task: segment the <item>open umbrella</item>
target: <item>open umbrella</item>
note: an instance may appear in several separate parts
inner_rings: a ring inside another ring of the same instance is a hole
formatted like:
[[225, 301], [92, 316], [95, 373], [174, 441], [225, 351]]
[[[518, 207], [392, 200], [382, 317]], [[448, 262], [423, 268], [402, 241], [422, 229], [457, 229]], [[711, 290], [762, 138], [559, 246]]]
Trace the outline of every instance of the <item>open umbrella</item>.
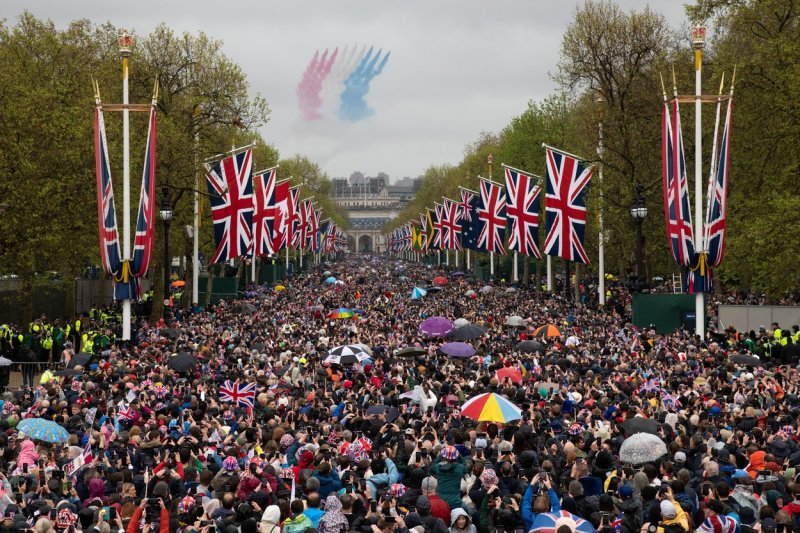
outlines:
[[513, 287], [508, 287], [505, 291], [505, 293], [509, 294], [512, 293], [516, 293], [517, 291], [517, 289]]
[[545, 353], [545, 346], [540, 341], [534, 340], [526, 340], [517, 344], [516, 347], [520, 352], [525, 353]]
[[506, 318], [505, 325], [512, 327], [525, 327], [525, 320], [521, 316], [517, 315], [513, 315]]
[[77, 366], [85, 367], [89, 362], [92, 356], [93, 355], [83, 352], [81, 352], [72, 357], [68, 365], [68, 368], [73, 368]]
[[469, 341], [477, 339], [486, 334], [486, 327], [471, 323], [454, 330], [449, 336], [450, 339], [461, 341]]
[[438, 276], [433, 279], [432, 283], [438, 285], [442, 286], [447, 284], [448, 283], [448, 279], [446, 277], [442, 276]]
[[410, 299], [415, 300], [419, 299], [425, 296], [428, 292], [425, 288], [416, 287], [411, 291], [410, 298]]
[[197, 365], [197, 360], [195, 356], [187, 352], [181, 352], [176, 355], [170, 356], [168, 360], [168, 367], [178, 372], [184, 372], [192, 370]]
[[322, 273], [322, 276], [331, 276], [332, 274], [333, 273], [329, 270], [327, 270]]
[[482, 421], [502, 423], [506, 423], [510, 421], [521, 419], [521, 409], [500, 395], [493, 393], [483, 393], [468, 400], [461, 406], [461, 415], [477, 421]]
[[373, 352], [371, 348], [367, 345], [362, 343], [357, 343], [352, 346], [354, 346], [360, 349], [371, 357], [373, 356]]
[[323, 281], [327, 284], [333, 284], [337, 281], [335, 277], [329, 276], [331, 277], [328, 277]]
[[68, 431], [57, 423], [53, 421], [40, 418], [25, 419], [19, 422], [16, 427], [19, 431], [34, 439], [52, 443], [65, 443], [69, 437]]
[[0, 356], [0, 367], [7, 366], [11, 366], [9, 365], [13, 364], [13, 361], [3, 356]]
[[176, 280], [171, 283], [171, 287], [172, 287], [176, 288], [185, 286], [185, 281], [181, 280]]
[[547, 324], [539, 327], [534, 331], [533, 335], [534, 337], [549, 338], [557, 338], [563, 336], [563, 332], [556, 326], [551, 324]]
[[351, 318], [356, 315], [352, 310], [345, 308], [337, 308], [325, 316], [330, 319], [342, 319]]
[[362, 362], [365, 360], [370, 359], [370, 355], [357, 346], [351, 345], [347, 345], [334, 348], [328, 352], [328, 355], [323, 362], [328, 363], [344, 365], [350, 365]]
[[274, 291], [277, 292], [281, 292], [286, 290], [286, 287], [282, 285], [277, 285], [274, 287]]
[[487, 294], [493, 291], [494, 290], [492, 286], [486, 285], [481, 288], [480, 291], [483, 294]]
[[430, 337], [443, 337], [451, 333], [455, 328], [452, 321], [443, 317], [434, 316], [426, 319], [419, 325], [419, 332], [424, 335]]
[[444, 344], [441, 348], [442, 352], [449, 356], [459, 358], [466, 358], [475, 355], [476, 351], [471, 345], [463, 342], [451, 342]]
[[398, 350], [396, 354], [399, 357], [415, 357], [424, 355], [428, 352], [425, 349], [417, 347], [409, 347]]
[[407, 278], [409, 277], [403, 275], [398, 278], [401, 281], [407, 281], [411, 278]]
[[373, 405], [368, 408], [365, 413], [367, 416], [371, 416], [375, 415], [380, 416], [385, 414], [386, 418], [386, 423], [392, 423], [399, 415], [399, 411], [394, 407], [383, 405]]
[[647, 433], [637, 433], [625, 439], [621, 446], [619, 456], [621, 462], [635, 465], [639, 465], [656, 460], [667, 454], [667, 448], [662, 439], [655, 435]]
[[743, 365], [755, 367], [759, 367], [763, 366], [763, 362], [757, 357], [751, 355], [745, 354], [738, 354], [730, 357], [730, 361], [734, 363], [739, 365]]
[[242, 314], [251, 314], [256, 312], [256, 307], [251, 304], [242, 302], [231, 306], [231, 312]]
[[563, 523], [568, 526], [570, 530], [576, 533], [594, 533], [594, 528], [591, 523], [581, 518], [566, 511], [560, 511], [555, 513], [541, 513], [536, 516], [531, 531], [535, 533], [553, 533], [558, 529], [556, 524], [560, 519], [559, 525]]
[[627, 420], [620, 425], [627, 435], [633, 435], [639, 433], [647, 433], [657, 435], [660, 427], [660, 423], [657, 420], [636, 416]]
[[463, 318], [459, 318], [454, 321], [454, 325], [457, 329], [467, 325], [470, 323], [467, 319]]
[[461, 277], [465, 276], [465, 273], [462, 271], [456, 271], [451, 274], [451, 277]]
[[477, 292], [471, 289], [465, 292], [465, 296], [472, 298], [476, 298], [477, 296]]
[[523, 383], [523, 377], [521, 372], [518, 368], [514, 367], [505, 367], [500, 369], [496, 372], [496, 376], [498, 380], [502, 383], [505, 378], [509, 378], [511, 382], [519, 385]]
[[442, 287], [437, 285], [433, 285], [431, 286], [426, 288], [427, 291], [432, 293], [439, 292], [442, 290]]
[[63, 369], [55, 372], [54, 375], [58, 377], [72, 377], [83, 374], [82, 373], [82, 371], [73, 369], [71, 368], [67, 368], [69, 369]]

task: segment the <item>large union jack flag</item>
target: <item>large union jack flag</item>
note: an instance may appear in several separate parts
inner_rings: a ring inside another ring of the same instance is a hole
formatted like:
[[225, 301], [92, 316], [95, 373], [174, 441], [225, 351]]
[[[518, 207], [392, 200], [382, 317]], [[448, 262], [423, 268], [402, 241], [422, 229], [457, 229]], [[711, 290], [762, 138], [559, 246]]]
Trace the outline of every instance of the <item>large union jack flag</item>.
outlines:
[[586, 195], [593, 171], [593, 167], [587, 167], [578, 159], [546, 145], [546, 194], [545, 198], [546, 226], [545, 253], [572, 261], [577, 261], [588, 264], [589, 260], [584, 248], [584, 239], [586, 220]]
[[250, 383], [245, 385], [241, 384], [237, 381], [226, 380], [219, 388], [219, 401], [225, 403], [230, 403], [247, 408], [252, 408], [254, 404], [256, 392], [256, 383]]
[[275, 236], [276, 221], [280, 221], [280, 212], [276, 204], [277, 168], [271, 168], [254, 176], [255, 194], [255, 209], [253, 217], [253, 241], [255, 245], [255, 254], [260, 257], [269, 254], [275, 254], [279, 248], [275, 248], [276, 241]]
[[206, 164], [206, 172], [217, 248], [210, 262], [215, 263], [248, 255], [251, 251], [253, 210], [254, 211], [252, 176], [252, 149], [248, 148], [240, 153], [229, 156], [212, 164]]
[[482, 225], [477, 244], [478, 249], [490, 252], [506, 254], [503, 244], [505, 235], [506, 217], [506, 195], [503, 187], [484, 178], [480, 178], [480, 195], [477, 213], [478, 218]]
[[419, 243], [420, 249], [423, 253], [428, 251], [428, 231], [429, 233], [428, 224], [427, 213], [421, 213], [419, 217], [420, 224], [419, 235]]
[[664, 205], [667, 233], [673, 258], [678, 265], [684, 267], [688, 267], [695, 261], [695, 251], [685, 162], [679, 108], [677, 100], [674, 101], [671, 111], [665, 97], [662, 113], [662, 184], [664, 191]]
[[305, 248], [308, 239], [309, 231], [309, 219], [313, 208], [310, 199], [297, 201], [297, 225], [294, 234], [293, 249], [300, 250]]
[[516, 251], [530, 257], [541, 259], [541, 254], [538, 247], [539, 199], [541, 187], [535, 183], [533, 178], [529, 174], [505, 166], [505, 176], [507, 196], [507, 203], [506, 214], [509, 224], [509, 249]]
[[435, 204], [434, 209], [426, 208], [426, 214], [428, 221], [428, 244], [427, 246], [429, 250], [433, 249], [437, 250], [441, 250], [441, 225], [439, 216], [440, 212], [440, 208], [439, 204]]
[[319, 249], [319, 236], [321, 212], [311, 203], [308, 220], [308, 245], [312, 252], [317, 252]]
[[462, 250], [460, 239], [461, 233], [459, 203], [448, 198], [443, 198], [442, 215], [440, 221], [442, 229], [442, 248], [449, 250]]
[[95, 109], [95, 129], [96, 169], [99, 239], [102, 266], [107, 275], [117, 276], [121, 269], [121, 257], [113, 189], [105, 130], [104, 119], [102, 108], [98, 105]]
[[140, 278], [146, 275], [151, 259], [154, 240], [155, 204], [156, 141], [156, 109], [154, 105], [150, 110], [148, 134], [143, 169], [142, 185], [140, 195], [132, 265], [131, 272], [134, 277]]
[[730, 138], [732, 122], [732, 114], [733, 102], [731, 98], [728, 103], [723, 132], [719, 147], [716, 168], [712, 167], [707, 196], [707, 214], [705, 228], [705, 240], [708, 257], [708, 266], [713, 267], [719, 266], [723, 259], [725, 250], [728, 178], [730, 158]]

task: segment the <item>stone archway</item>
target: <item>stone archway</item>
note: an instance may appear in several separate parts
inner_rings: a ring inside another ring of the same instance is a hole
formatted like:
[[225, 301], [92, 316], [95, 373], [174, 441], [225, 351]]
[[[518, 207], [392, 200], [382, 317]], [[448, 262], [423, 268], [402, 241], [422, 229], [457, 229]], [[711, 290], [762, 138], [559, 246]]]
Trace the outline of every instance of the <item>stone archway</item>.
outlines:
[[373, 248], [373, 238], [369, 235], [361, 235], [358, 240], [358, 252], [363, 253], [367, 253], [372, 252]]

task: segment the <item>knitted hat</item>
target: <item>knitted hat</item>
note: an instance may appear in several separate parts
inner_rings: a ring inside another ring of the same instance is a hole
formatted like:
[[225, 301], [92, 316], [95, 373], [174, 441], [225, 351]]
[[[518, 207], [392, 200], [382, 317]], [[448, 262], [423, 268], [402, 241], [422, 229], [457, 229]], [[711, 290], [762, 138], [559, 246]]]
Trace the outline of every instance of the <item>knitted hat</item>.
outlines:
[[223, 461], [222, 467], [226, 470], [230, 471], [234, 471], [238, 468], [238, 464], [236, 458], [232, 456], [227, 456]]
[[453, 461], [457, 460], [460, 454], [457, 449], [453, 446], [447, 446], [442, 449], [439, 456], [446, 460]]

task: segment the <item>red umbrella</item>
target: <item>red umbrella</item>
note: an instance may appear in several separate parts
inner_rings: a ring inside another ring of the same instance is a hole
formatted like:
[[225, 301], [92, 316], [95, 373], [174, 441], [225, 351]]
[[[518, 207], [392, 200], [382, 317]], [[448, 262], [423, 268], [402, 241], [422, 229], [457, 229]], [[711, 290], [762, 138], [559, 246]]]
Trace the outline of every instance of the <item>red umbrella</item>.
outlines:
[[434, 284], [442, 286], [447, 284], [448, 283], [448, 279], [446, 277], [442, 276], [438, 276], [433, 279]]
[[523, 384], [523, 378], [522, 374], [518, 368], [514, 367], [504, 367], [496, 372], [496, 376], [498, 380], [502, 383], [505, 378], [508, 377], [512, 383], [519, 384]]

